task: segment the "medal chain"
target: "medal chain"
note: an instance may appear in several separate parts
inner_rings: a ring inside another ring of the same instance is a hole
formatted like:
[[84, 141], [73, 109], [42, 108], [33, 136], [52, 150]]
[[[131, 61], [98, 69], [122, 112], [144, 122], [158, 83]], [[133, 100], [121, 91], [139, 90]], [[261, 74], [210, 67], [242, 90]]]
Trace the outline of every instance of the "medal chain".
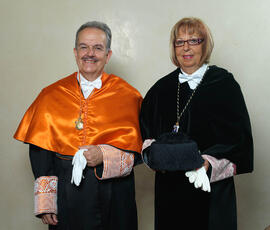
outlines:
[[180, 114], [180, 83], [178, 79], [177, 96], [177, 106], [176, 104], [177, 110], [177, 120], [173, 130], [174, 132], [178, 132], [179, 128], [180, 120], [183, 114], [186, 110], [192, 99], [196, 91], [200, 85], [203, 80], [204, 77], [208, 69], [207, 69], [204, 74], [200, 82], [197, 86], [193, 91], [191, 95], [188, 100]]
[[[80, 105], [79, 116], [77, 120], [75, 122], [76, 125], [75, 126], [76, 129], [79, 130], [83, 129], [83, 122], [81, 117], [82, 115], [82, 106], [81, 93], [80, 96]], [[81, 83], [80, 74], [78, 71], [79, 77], [79, 84], [81, 90]]]

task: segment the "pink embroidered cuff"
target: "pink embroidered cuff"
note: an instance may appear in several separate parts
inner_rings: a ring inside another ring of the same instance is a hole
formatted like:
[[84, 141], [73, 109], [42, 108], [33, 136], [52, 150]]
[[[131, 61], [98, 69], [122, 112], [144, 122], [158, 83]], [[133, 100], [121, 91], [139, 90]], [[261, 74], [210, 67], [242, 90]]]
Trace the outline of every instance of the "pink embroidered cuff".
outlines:
[[55, 176], [43, 176], [38, 178], [37, 178], [34, 185], [34, 195], [35, 199], [34, 204], [35, 205], [34, 209], [34, 213], [36, 216], [41, 214], [48, 213], [52, 213], [57, 214], [57, 186], [58, 178]]
[[96, 175], [97, 178], [102, 180], [111, 178], [127, 176], [131, 173], [134, 163], [134, 155], [131, 153], [127, 153], [123, 151], [108, 145], [98, 145], [100, 148], [103, 154], [103, 171], [102, 176], [101, 178]]
[[202, 157], [210, 163], [212, 167], [212, 171], [211, 175], [210, 182], [214, 182], [218, 181], [231, 177], [236, 174], [236, 165], [226, 159], [221, 159], [219, 160], [209, 155], [202, 155]]
[[147, 147], [151, 146], [151, 144], [157, 140], [153, 139], [146, 139], [143, 143], [141, 153], [142, 160], [145, 165], [150, 169], [152, 169], [148, 166], [147, 162], [147, 159], [143, 152]]
[[140, 152], [143, 152], [143, 150], [150, 146], [150, 145], [157, 140], [153, 139], [147, 139], [143, 142], [142, 151]]

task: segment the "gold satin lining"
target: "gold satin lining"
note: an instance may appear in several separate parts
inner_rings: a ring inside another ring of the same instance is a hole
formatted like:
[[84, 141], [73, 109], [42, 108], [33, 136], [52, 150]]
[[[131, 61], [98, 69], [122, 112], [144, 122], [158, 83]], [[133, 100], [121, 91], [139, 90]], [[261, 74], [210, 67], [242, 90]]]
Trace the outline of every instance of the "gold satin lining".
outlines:
[[[76, 78], [77, 72], [43, 89], [39, 95], [27, 111], [24, 116], [14, 136], [15, 139], [36, 145], [42, 148], [59, 153], [63, 155], [74, 155], [80, 146], [85, 145], [109, 144], [121, 149], [140, 152], [142, 143], [141, 139], [138, 119], [142, 98], [139, 92], [120, 78], [114, 75], [109, 75], [104, 72], [102, 76], [102, 88], [94, 90], [90, 96], [86, 99], [83, 97]], [[75, 122], [78, 118], [80, 109], [80, 99], [82, 106], [82, 117], [84, 124], [84, 130], [77, 130], [75, 127]]]

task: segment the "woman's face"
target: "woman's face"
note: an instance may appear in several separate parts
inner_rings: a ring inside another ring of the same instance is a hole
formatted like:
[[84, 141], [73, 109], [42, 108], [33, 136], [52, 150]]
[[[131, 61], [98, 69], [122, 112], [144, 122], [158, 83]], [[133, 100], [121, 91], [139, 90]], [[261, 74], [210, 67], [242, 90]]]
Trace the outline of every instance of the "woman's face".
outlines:
[[[184, 42], [184, 45], [179, 47], [175, 46], [175, 51], [176, 57], [179, 63], [182, 70], [186, 73], [191, 74], [200, 68], [200, 63], [202, 55], [202, 43], [193, 45], [191, 45], [187, 42]], [[177, 38], [176, 36], [176, 41], [179, 40], [185, 41], [191, 39], [197, 39], [202, 38], [196, 33], [192, 34], [188, 34], [188, 32], [179, 28]]]

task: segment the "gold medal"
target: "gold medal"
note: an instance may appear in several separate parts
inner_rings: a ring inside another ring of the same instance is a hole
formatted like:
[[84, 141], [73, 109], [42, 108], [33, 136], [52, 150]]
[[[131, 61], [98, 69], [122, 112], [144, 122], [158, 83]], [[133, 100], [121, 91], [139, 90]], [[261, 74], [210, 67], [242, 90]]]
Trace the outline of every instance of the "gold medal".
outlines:
[[77, 130], [82, 130], [83, 128], [83, 122], [80, 116], [75, 122], [76, 125], [75, 126]]

